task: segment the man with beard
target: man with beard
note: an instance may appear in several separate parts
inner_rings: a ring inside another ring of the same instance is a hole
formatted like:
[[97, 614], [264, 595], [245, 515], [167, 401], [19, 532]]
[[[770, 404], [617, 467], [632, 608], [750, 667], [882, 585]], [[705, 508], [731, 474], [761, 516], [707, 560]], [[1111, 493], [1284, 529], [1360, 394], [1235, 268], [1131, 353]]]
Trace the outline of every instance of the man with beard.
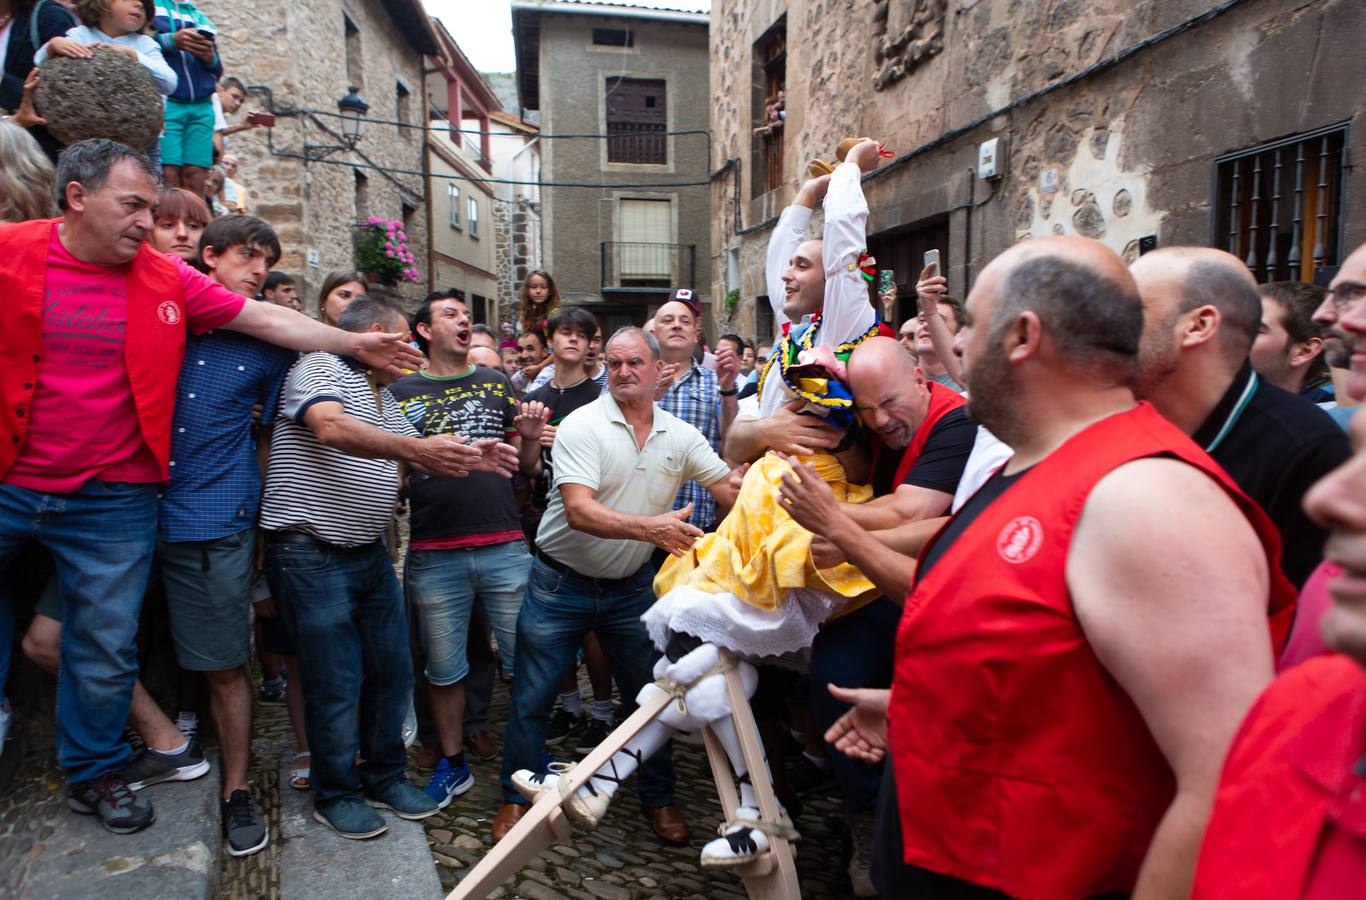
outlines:
[[[958, 336], [974, 417], [1014, 449], [1015, 455], [960, 511], [923, 551], [897, 636], [896, 671], [891, 691], [833, 691], [856, 705], [826, 735], [840, 750], [870, 762], [892, 755], [880, 799], [874, 878], [881, 896], [1095, 896], [1114, 892], [1177, 897], [1187, 892], [1223, 754], [1253, 694], [1271, 677], [1273, 649], [1284, 638], [1294, 591], [1275, 568], [1279, 540], [1266, 516], [1203, 451], [1132, 392], [1143, 319], [1137, 291], [1121, 260], [1097, 241], [1069, 237], [1030, 240], [1008, 250], [984, 269], [967, 303], [965, 326]], [[816, 482], [800, 465], [781, 490], [796, 503]]]
[[[1313, 486], [1304, 500], [1307, 512], [1330, 532], [1326, 556], [1341, 572], [1327, 585], [1333, 602], [1321, 623], [1327, 645], [1341, 654], [1311, 660], [1278, 678], [1257, 702], [1245, 720], [1228, 759], [1201, 854], [1192, 896], [1200, 900], [1235, 896], [1249, 900], [1300, 898], [1315, 900], [1353, 896], [1366, 882], [1366, 672], [1366, 605], [1361, 587], [1366, 571], [1366, 420], [1358, 415], [1351, 426], [1356, 456]], [[1366, 249], [1360, 247], [1341, 267], [1320, 322], [1331, 325], [1340, 313], [1349, 348], [1366, 330]], [[1354, 371], [1347, 389], [1355, 399], [1366, 395], [1366, 382]]]
[[1300, 504], [1309, 486], [1351, 456], [1344, 433], [1313, 404], [1258, 377], [1248, 358], [1261, 322], [1262, 307], [1256, 283], [1244, 265], [1227, 252], [1204, 248], [1171, 248], [1144, 255], [1131, 268], [1142, 298], [1145, 319], [1137, 393], [1209, 453], [1268, 514], [1280, 531], [1284, 547], [1281, 567], [1293, 584], [1301, 587], [1321, 558], [1326, 532], [1306, 516]]

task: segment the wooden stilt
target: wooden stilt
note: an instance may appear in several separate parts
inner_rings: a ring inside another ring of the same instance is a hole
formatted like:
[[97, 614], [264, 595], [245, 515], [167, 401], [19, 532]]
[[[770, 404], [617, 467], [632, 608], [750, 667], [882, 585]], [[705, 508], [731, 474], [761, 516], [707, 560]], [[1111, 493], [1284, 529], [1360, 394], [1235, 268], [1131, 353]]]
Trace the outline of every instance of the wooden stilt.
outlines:
[[[571, 827], [561, 808], [564, 797], [557, 791], [542, 796], [513, 827], [457, 885], [445, 900], [478, 900], [505, 883], [550, 845], [568, 839]], [[758, 731], [737, 669], [726, 672], [727, 691], [743, 753], [760, 806], [762, 819], [778, 822], [779, 813]], [[796, 900], [800, 895], [792, 848], [785, 838], [769, 836], [770, 850], [765, 856], [735, 869], [753, 900]], [[674, 699], [661, 693], [636, 710], [583, 760], [559, 778], [567, 780], [570, 794], [584, 783]], [[732, 819], [739, 804], [730, 759], [709, 729], [702, 732], [726, 820]]]

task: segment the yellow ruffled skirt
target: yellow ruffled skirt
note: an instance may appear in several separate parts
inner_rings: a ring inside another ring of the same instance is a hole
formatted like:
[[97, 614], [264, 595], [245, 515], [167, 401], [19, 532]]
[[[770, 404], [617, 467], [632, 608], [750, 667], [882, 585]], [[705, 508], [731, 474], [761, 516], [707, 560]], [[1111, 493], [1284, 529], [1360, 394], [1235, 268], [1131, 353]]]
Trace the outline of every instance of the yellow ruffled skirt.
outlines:
[[[753, 464], [746, 474], [736, 502], [715, 533], [703, 535], [683, 557], [669, 557], [652, 583], [659, 598], [676, 588], [688, 587], [707, 594], [730, 594], [757, 610], [772, 612], [783, 606], [791, 590], [802, 588], [851, 599], [876, 596], [874, 585], [856, 568], [846, 562], [823, 570], [813, 564], [809, 550], [813, 534], [797, 524], [779, 503], [781, 479], [792, 467], [771, 452]], [[846, 484], [844, 468], [833, 455], [818, 452], [806, 460], [824, 482], [830, 485], [839, 502], [863, 503], [872, 497], [872, 487]], [[837, 611], [836, 615], [856, 608], [856, 604]]]

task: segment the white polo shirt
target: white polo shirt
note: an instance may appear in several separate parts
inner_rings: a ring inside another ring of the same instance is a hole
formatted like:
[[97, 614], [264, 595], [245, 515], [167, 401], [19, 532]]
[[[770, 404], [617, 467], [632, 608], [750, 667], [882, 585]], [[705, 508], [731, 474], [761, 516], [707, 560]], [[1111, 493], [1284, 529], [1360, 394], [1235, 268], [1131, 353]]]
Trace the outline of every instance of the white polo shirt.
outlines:
[[570, 528], [559, 489], [564, 484], [581, 484], [593, 489], [600, 504], [627, 515], [649, 517], [668, 513], [683, 482], [696, 481], [708, 487], [726, 476], [730, 469], [696, 428], [655, 405], [652, 429], [643, 447], [638, 446], [633, 430], [610, 394], [605, 395], [568, 415], [557, 430], [553, 452], [555, 478], [548, 507], [540, 523], [536, 543], [539, 550], [581, 574], [596, 578], [623, 578], [636, 572], [649, 558], [655, 546], [645, 541], [601, 538]]

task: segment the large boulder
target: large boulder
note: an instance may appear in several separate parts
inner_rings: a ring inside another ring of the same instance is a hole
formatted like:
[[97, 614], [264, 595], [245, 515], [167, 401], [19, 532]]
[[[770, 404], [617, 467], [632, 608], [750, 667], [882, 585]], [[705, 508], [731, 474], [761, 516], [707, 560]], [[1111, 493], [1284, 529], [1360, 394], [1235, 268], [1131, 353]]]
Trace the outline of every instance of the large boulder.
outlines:
[[164, 122], [163, 102], [149, 72], [140, 64], [123, 53], [97, 47], [91, 59], [51, 57], [41, 66], [41, 75], [34, 99], [36, 111], [47, 120], [47, 129], [65, 145], [96, 137], [110, 139], [144, 152], [159, 138]]

